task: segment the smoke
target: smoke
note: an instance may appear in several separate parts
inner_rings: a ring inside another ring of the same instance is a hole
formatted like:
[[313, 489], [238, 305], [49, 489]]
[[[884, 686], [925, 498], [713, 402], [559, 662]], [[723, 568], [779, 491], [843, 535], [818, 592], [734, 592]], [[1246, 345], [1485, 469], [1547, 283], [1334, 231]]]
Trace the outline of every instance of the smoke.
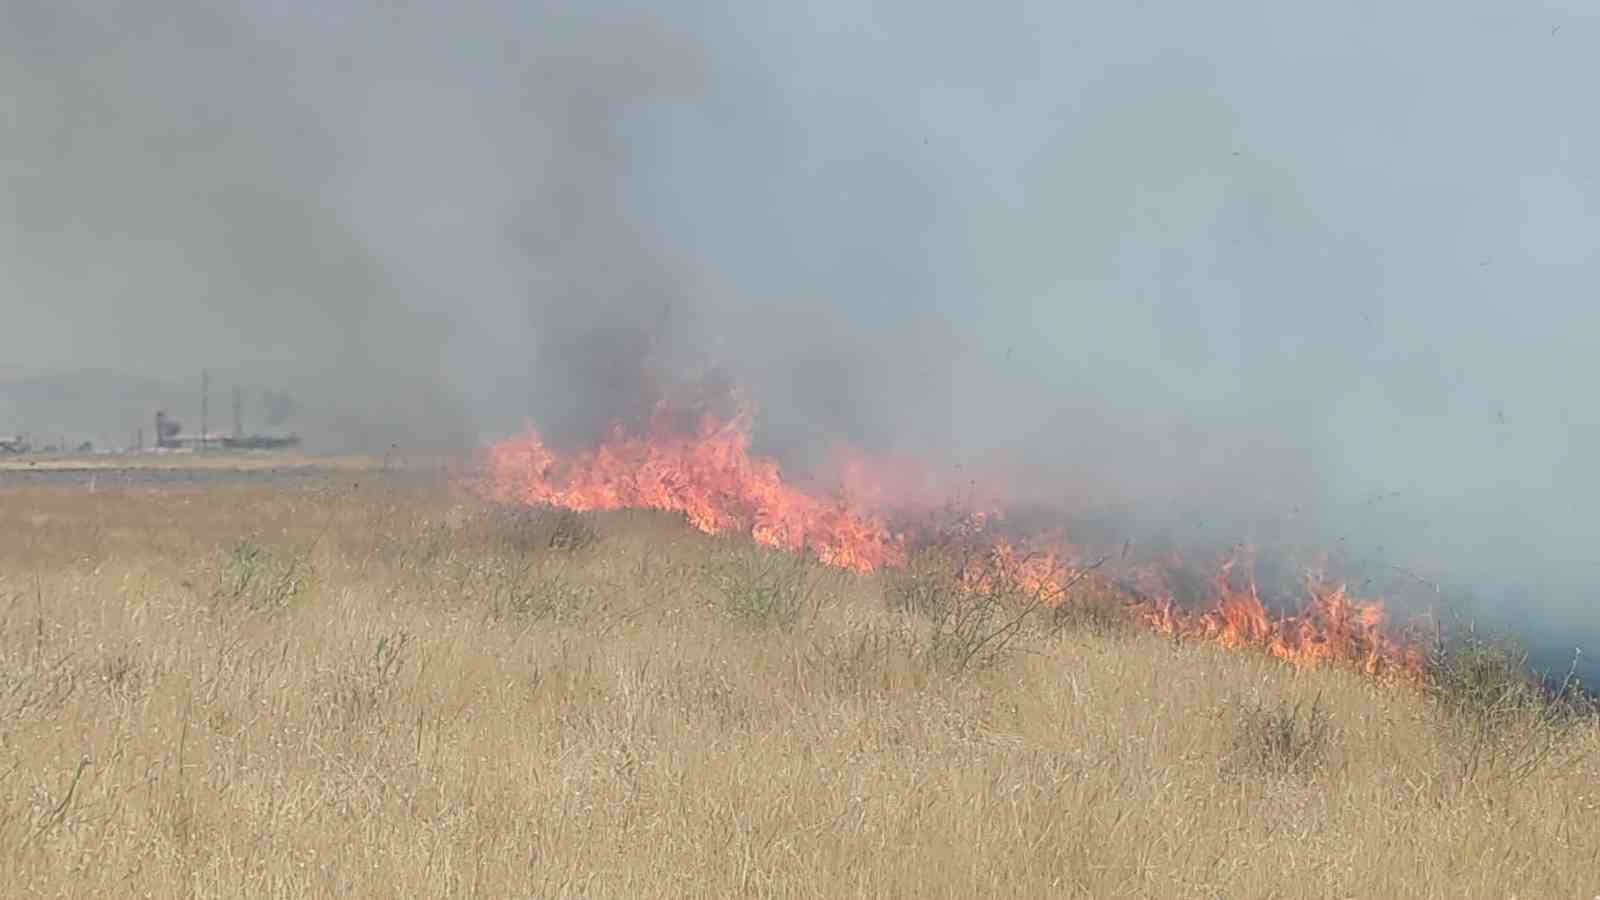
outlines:
[[[447, 311], [427, 304], [383, 266], [348, 220], [342, 199], [349, 163], [319, 109], [319, 88], [297, 81], [294, 50], [265, 39], [241, 16], [203, 2], [111, 3], [7, 1], [0, 27], [0, 77], [6, 82], [4, 188], [8, 215], [0, 225], [7, 326], [0, 354], [19, 365], [48, 371], [119, 370], [131, 378], [182, 380], [190, 397], [200, 369], [210, 367], [220, 384], [257, 381], [301, 388], [320, 397], [319, 420], [329, 433], [325, 442], [359, 443], [401, 432], [433, 436], [460, 429], [437, 398], [447, 392], [432, 335]], [[105, 415], [99, 396], [88, 393], [80, 402]], [[148, 410], [119, 411], [143, 422]]]
[[833, 441], [951, 462], [997, 458], [1036, 475], [1038, 497], [1098, 501], [1146, 534], [1320, 541], [1370, 569], [1475, 587], [1474, 614], [1586, 622], [1600, 569], [1588, 512], [1599, 498], [1600, 413], [1590, 398], [1600, 311], [1586, 294], [1599, 273], [1600, 123], [1578, 113], [1596, 76], [1600, 22], [1583, 3], [1349, 3], [1291, 10], [1244, 4], [945, 4], [521, 3], [288, 5], [4, 0], [0, 44], [4, 133], [0, 362], [30, 369], [106, 368], [174, 380], [208, 365], [249, 384], [279, 384], [346, 445], [489, 438], [534, 422], [555, 441], [588, 441], [615, 418], [638, 417], [662, 382], [717, 378], [746, 387], [759, 405], [763, 448], [803, 463]]

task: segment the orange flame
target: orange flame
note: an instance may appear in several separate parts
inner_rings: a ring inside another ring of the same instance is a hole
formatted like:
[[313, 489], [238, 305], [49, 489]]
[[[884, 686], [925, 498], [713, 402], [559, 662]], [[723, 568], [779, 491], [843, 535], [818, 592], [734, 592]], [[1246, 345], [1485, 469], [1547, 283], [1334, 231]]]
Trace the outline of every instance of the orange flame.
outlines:
[[1381, 601], [1350, 599], [1344, 586], [1332, 586], [1315, 575], [1307, 576], [1308, 602], [1300, 614], [1275, 619], [1262, 602], [1253, 579], [1243, 588], [1233, 586], [1228, 578], [1238, 559], [1226, 561], [1214, 582], [1216, 598], [1211, 609], [1201, 612], [1179, 610], [1169, 597], [1139, 605], [1135, 616], [1155, 631], [1178, 638], [1194, 638], [1211, 641], [1228, 648], [1255, 648], [1303, 668], [1333, 663], [1354, 664], [1369, 675], [1414, 678], [1422, 674], [1426, 662], [1420, 646], [1392, 638], [1385, 630], [1386, 610]]
[[663, 411], [656, 416], [646, 437], [631, 436], [618, 427], [599, 447], [563, 461], [534, 433], [495, 445], [490, 451], [492, 496], [502, 501], [561, 506], [580, 511], [640, 508], [683, 513], [693, 527], [710, 534], [743, 533], [763, 545], [795, 552], [810, 552], [825, 564], [864, 573], [905, 563], [904, 543], [878, 518], [852, 510], [843, 502], [807, 494], [785, 483], [775, 462], [750, 456], [748, 430], [739, 419], [725, 423], [703, 415], [698, 430], [689, 436], [673, 432]]
[[[911, 465], [887, 464], [853, 453], [843, 456], [838, 491], [804, 490], [786, 482], [776, 461], [751, 456], [748, 412], [726, 420], [702, 413], [695, 429], [683, 429], [663, 404], [640, 435], [615, 426], [600, 446], [564, 457], [552, 451], [534, 431], [490, 447], [488, 495], [501, 502], [558, 506], [580, 511], [638, 508], [678, 512], [703, 533], [740, 533], [767, 547], [814, 555], [820, 562], [862, 574], [907, 565], [909, 542], [919, 546], [951, 541], [975, 548], [957, 564], [957, 579], [974, 592], [1009, 587], [1052, 607], [1071, 602], [1072, 587], [1089, 569], [1078, 562], [1083, 555], [1059, 536], [1036, 536], [1023, 547], [993, 532], [1002, 518], [999, 510], [959, 510], [956, 525], [941, 530], [931, 525], [936, 509], [953, 507]], [[1154, 597], [1130, 591], [1123, 602], [1130, 621], [1176, 639], [1198, 639], [1229, 648], [1253, 648], [1301, 667], [1346, 663], [1373, 675], [1416, 676], [1423, 671], [1423, 655], [1415, 645], [1395, 640], [1386, 633], [1383, 603], [1349, 598], [1344, 588], [1308, 578], [1309, 601], [1301, 614], [1277, 617], [1262, 602], [1253, 578], [1234, 584], [1238, 556], [1224, 563], [1212, 581], [1213, 603], [1204, 611], [1181, 608], [1163, 585]], [[889, 515], [920, 518], [899, 533], [890, 528]], [[1164, 585], [1163, 573], [1146, 569], [1142, 580]]]

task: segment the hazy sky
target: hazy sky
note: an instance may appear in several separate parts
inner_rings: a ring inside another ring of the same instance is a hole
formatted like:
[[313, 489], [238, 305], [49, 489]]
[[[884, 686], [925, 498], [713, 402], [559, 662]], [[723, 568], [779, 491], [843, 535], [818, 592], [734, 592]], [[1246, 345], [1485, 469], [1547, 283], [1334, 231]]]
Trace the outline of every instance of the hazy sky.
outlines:
[[1091, 477], [1165, 490], [1198, 486], [1280, 505], [1319, 504], [1334, 531], [1359, 521], [1369, 542], [1400, 542], [1430, 561], [1600, 579], [1591, 510], [1599, 504], [1600, 405], [1592, 399], [1600, 347], [1600, 118], [1587, 112], [1600, 77], [1600, 9], [1590, 2], [1094, 3], [247, 3], [182, 0], [0, 0], [0, 365], [41, 370], [107, 367], [154, 377], [188, 377], [203, 364], [297, 384], [334, 408], [461, 420], [490, 436], [532, 419], [553, 430], [588, 428], [637, 400], [628, 363], [648, 352], [687, 372], [717, 365], [756, 392], [773, 445], [843, 438], [878, 448], [1004, 451]]

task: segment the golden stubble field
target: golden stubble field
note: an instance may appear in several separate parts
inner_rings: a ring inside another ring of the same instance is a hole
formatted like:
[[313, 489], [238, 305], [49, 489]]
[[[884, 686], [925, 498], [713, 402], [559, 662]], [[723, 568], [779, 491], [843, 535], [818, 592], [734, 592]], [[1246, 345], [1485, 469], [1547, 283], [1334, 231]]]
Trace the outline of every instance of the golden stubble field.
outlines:
[[341, 472], [278, 483], [144, 486], [0, 481], [0, 888], [9, 896], [138, 897], [843, 897], [1588, 898], [1600, 896], [1600, 730], [1591, 717], [1549, 714], [1534, 701], [1495, 705], [1493, 714], [1339, 671], [1298, 672], [1260, 656], [1172, 643], [1087, 618], [1030, 622], [1000, 654], [967, 653], [975, 637], [927, 608], [906, 609], [899, 580], [850, 577], [693, 532], [664, 516], [497, 512], [463, 498], [426, 473]]

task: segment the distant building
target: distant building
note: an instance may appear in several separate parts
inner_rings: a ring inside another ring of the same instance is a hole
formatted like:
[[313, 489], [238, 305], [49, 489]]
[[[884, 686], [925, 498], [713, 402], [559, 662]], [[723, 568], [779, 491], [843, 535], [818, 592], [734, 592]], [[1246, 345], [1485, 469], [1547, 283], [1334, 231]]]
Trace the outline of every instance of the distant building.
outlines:
[[174, 419], [169, 418], [163, 409], [155, 414], [155, 427], [156, 447], [162, 449], [174, 449], [180, 446], [179, 438], [182, 428], [181, 423]]

